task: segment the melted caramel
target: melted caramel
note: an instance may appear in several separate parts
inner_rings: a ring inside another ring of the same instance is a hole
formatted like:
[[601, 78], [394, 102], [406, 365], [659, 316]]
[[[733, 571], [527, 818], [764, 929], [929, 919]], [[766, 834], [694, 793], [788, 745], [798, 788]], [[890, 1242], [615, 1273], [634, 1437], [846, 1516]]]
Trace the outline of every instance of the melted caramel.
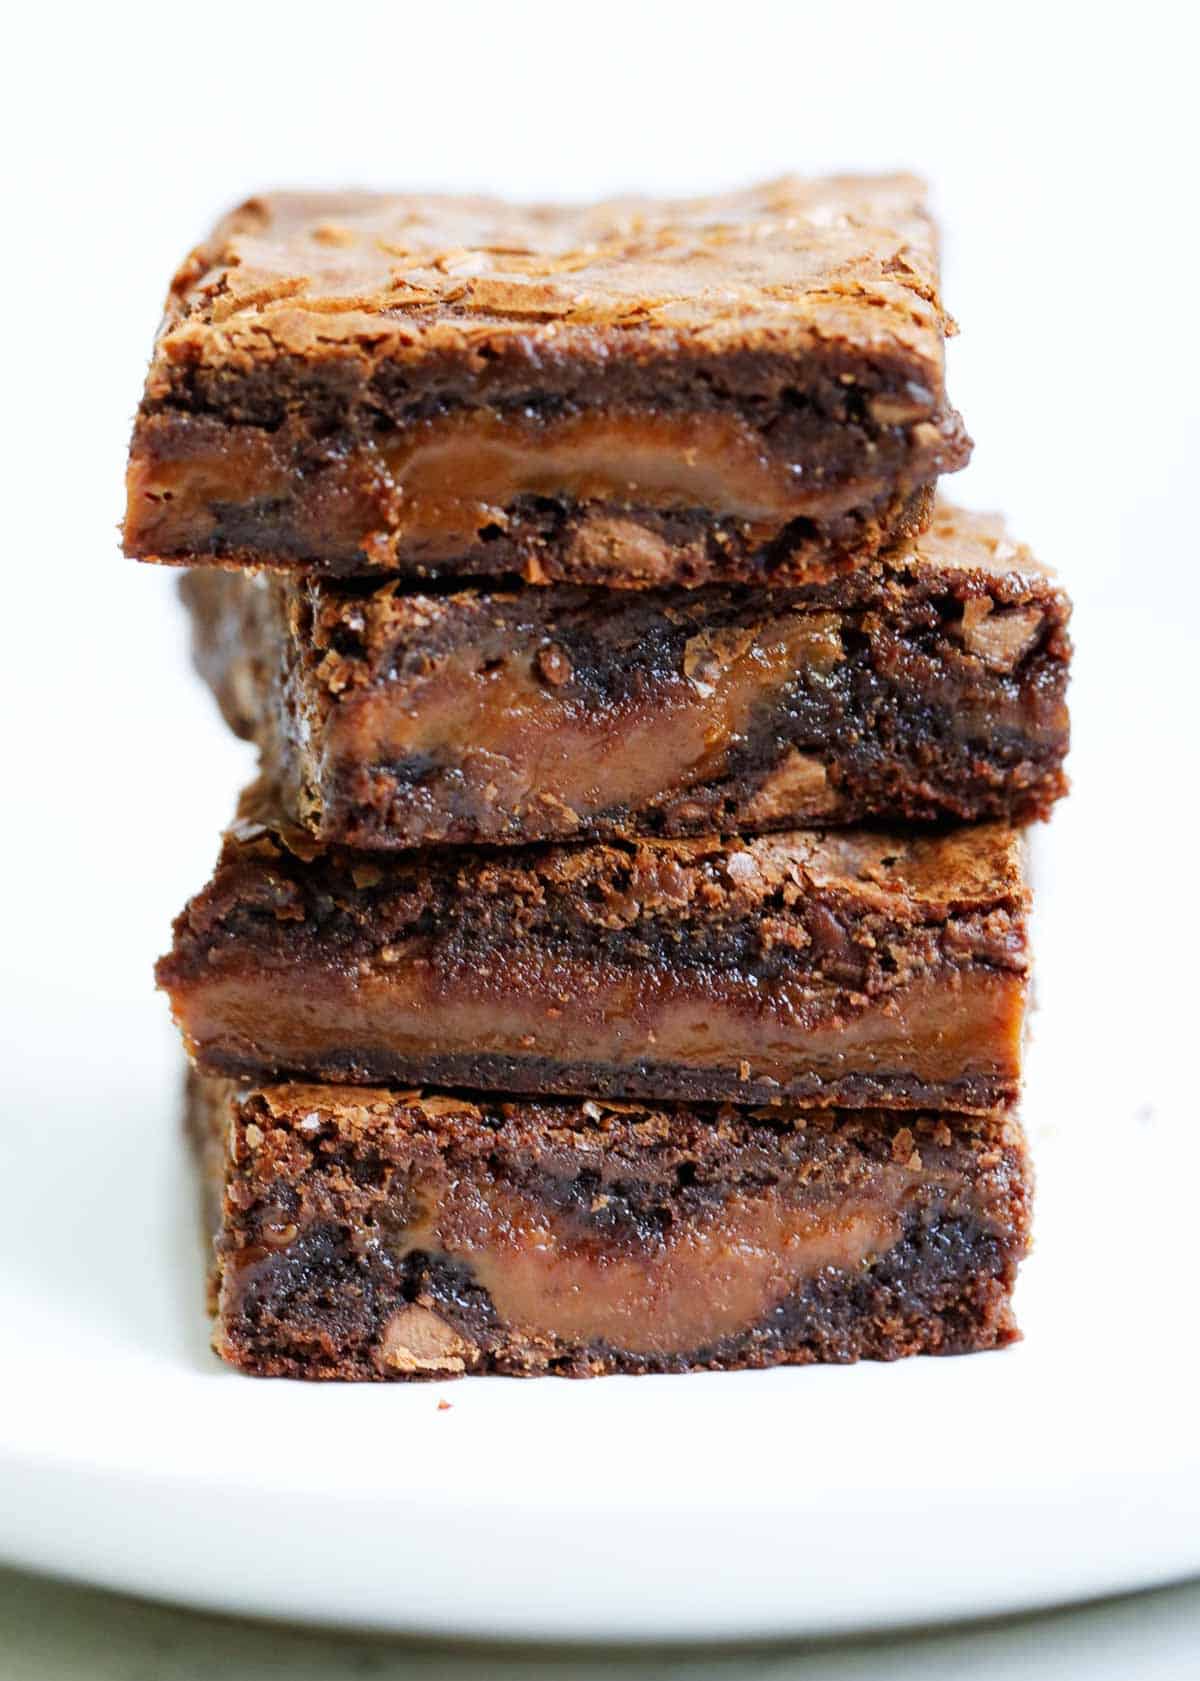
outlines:
[[407, 427], [379, 450], [392, 484], [400, 496], [401, 533], [472, 530], [490, 522], [503, 524], [505, 507], [521, 495], [566, 496], [574, 500], [662, 507], [700, 507], [752, 522], [779, 522], [798, 512], [798, 475], [788, 464], [769, 455], [758, 432], [737, 417], [722, 415], [579, 415], [551, 422], [532, 423], [483, 411], [448, 416]]
[[[744, 522], [754, 539], [765, 541], [784, 524], [800, 516], [830, 516], [860, 505], [888, 488], [860, 462], [851, 478], [812, 474], [770, 452], [758, 430], [735, 415], [708, 413], [669, 415], [643, 412], [585, 414], [552, 421], [537, 421], [481, 410], [414, 422], [390, 437], [357, 442], [312, 474], [299, 473], [283, 437], [246, 427], [219, 428], [209, 441], [200, 425], [191, 426], [174, 454], [164, 450], [130, 460], [126, 541], [140, 551], [168, 550], [195, 519], [219, 507], [279, 501], [299, 520], [320, 530], [324, 541], [362, 547], [381, 565], [398, 548], [418, 552], [427, 560], [447, 559], [476, 543], [485, 528], [507, 529], [509, 506], [522, 496], [564, 497], [589, 506], [697, 509]], [[610, 569], [619, 571], [625, 549], [618, 543], [607, 557]], [[630, 567], [642, 566], [635, 549], [629, 556]]]
[[904, 1194], [914, 1173], [888, 1167], [868, 1192], [847, 1200], [792, 1194], [773, 1188], [752, 1196], [733, 1194], [718, 1209], [676, 1226], [646, 1248], [598, 1229], [592, 1232], [484, 1173], [429, 1185], [428, 1211], [405, 1229], [395, 1254], [426, 1250], [467, 1262], [504, 1324], [522, 1332], [586, 1344], [600, 1339], [629, 1352], [664, 1355], [689, 1352], [759, 1324], [776, 1304], [822, 1268], [854, 1269], [894, 1244], [900, 1234]]
[[[522, 815], [531, 803], [561, 815], [560, 832], [569, 833], [577, 821], [613, 808], [638, 807], [727, 774], [730, 753], [744, 738], [757, 710], [780, 704], [790, 684], [803, 674], [828, 671], [842, 657], [836, 622], [831, 615], [793, 614], [740, 631], [689, 641], [681, 671], [662, 677], [651, 697], [596, 707], [538, 679], [535, 653], [523, 652], [490, 669], [474, 648], [441, 659], [427, 676], [405, 684], [391, 684], [351, 696], [333, 710], [321, 748], [329, 760], [355, 766], [420, 757], [455, 775], [455, 798], [474, 810]], [[823, 778], [811, 777], [793, 789], [787, 812], [798, 821], [828, 812], [836, 797]], [[321, 780], [310, 764], [305, 769], [315, 786]]]
[[568, 959], [538, 961], [515, 949], [501, 966], [447, 979], [419, 957], [351, 977], [316, 967], [289, 969], [285, 986], [270, 971], [212, 973], [174, 991], [175, 1010], [190, 1042], [199, 1052], [225, 1050], [282, 1068], [312, 1070], [348, 1051], [369, 1067], [373, 1056], [413, 1059], [498, 1054], [525, 1064], [541, 1061], [669, 1068], [682, 1066], [725, 1076], [733, 1091], [746, 1079], [787, 1083], [812, 1076], [830, 1084], [849, 1076], [912, 1077], [930, 1086], [976, 1078], [1014, 1082], [1018, 1077], [1025, 988], [1022, 975], [986, 969], [953, 970], [920, 978], [877, 1002], [862, 1004], [779, 982], [769, 988], [697, 974], [685, 985], [656, 970], [609, 971]]

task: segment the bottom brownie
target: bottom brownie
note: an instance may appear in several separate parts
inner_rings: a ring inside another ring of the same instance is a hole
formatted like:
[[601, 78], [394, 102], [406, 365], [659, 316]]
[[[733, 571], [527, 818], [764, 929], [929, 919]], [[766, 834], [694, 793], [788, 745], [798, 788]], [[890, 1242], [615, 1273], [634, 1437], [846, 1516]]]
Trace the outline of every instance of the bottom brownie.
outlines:
[[523, 1101], [318, 1085], [247, 1086], [191, 1075], [187, 1122], [199, 1152], [216, 1233], [214, 1347], [225, 1360], [253, 1374], [330, 1379], [444, 1378], [469, 1371], [523, 1375], [673, 1372], [962, 1352], [1004, 1346], [1017, 1338], [1009, 1297], [1028, 1239], [1032, 1182], [1023, 1133], [1011, 1118], [690, 1106], [645, 1107], [564, 1100]]

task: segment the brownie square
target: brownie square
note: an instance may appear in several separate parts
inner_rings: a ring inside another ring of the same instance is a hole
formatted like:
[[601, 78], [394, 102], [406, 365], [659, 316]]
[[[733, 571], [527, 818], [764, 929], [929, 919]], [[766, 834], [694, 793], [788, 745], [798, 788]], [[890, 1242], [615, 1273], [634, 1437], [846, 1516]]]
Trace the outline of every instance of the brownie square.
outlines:
[[693, 1101], [702, 1099], [985, 1112], [1016, 1100], [1028, 975], [1028, 894], [1020, 832], [993, 823], [929, 834], [856, 830], [797, 831], [762, 837], [371, 854], [318, 845], [273, 815], [271, 791], [249, 792], [210, 881], [176, 920], [173, 949], [157, 968], [190, 1052], [205, 1071], [262, 1079], [297, 1077], [360, 1083], [422, 1082], [506, 1091]]
[[766, 592], [728, 585], [618, 592], [562, 585], [539, 589], [472, 586], [445, 592], [394, 584], [366, 587], [293, 575], [200, 567], [185, 575], [182, 592], [192, 615], [194, 656], [232, 728], [258, 744], [290, 820], [323, 842], [380, 850], [447, 843], [515, 844], [540, 840], [767, 832], [814, 823], [1044, 818], [1065, 789], [1070, 602], [1051, 574], [993, 518], [942, 507], [929, 532], [817, 583]]
[[1032, 1178], [1022, 1128], [1008, 1116], [965, 1117], [607, 1104], [598, 1100], [510, 1101], [452, 1093], [293, 1085], [250, 1089], [193, 1075], [188, 1088], [188, 1124], [203, 1165], [209, 1223], [215, 1235], [214, 1348], [247, 1373], [321, 1379], [447, 1379], [468, 1372], [566, 1376], [716, 1370], [992, 1349], [1016, 1339], [1010, 1295], [1028, 1237]]
[[797, 580], [813, 562], [866, 554], [928, 520], [932, 481], [966, 462], [970, 445], [944, 391], [944, 339], [953, 326], [941, 307], [936, 236], [919, 181], [903, 175], [783, 180], [718, 197], [680, 201], [622, 200], [591, 206], [517, 206], [486, 199], [293, 192], [253, 198], [225, 218], [175, 275], [134, 430], [125, 535], [127, 553], [144, 559], [281, 566], [345, 575], [382, 570], [422, 577], [476, 573], [612, 585]]

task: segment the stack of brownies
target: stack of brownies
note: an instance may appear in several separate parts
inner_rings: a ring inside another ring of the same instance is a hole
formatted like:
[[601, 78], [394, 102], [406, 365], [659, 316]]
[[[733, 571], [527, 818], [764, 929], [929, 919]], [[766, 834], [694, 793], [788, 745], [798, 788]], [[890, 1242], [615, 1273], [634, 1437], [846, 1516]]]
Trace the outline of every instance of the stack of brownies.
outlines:
[[232, 728], [259, 745], [262, 777], [244, 796], [210, 882], [184, 909], [159, 972], [194, 1065], [187, 1106], [212, 1204], [217, 1351], [247, 1372], [323, 1378], [672, 1371], [992, 1348], [1014, 1339], [1010, 1292], [1029, 1238], [1030, 1170], [1016, 1111], [1029, 963], [1021, 823], [1045, 815], [1064, 789], [1068, 601], [1049, 575], [993, 521], [934, 504], [936, 477], [965, 463], [971, 446], [946, 398], [936, 235], [916, 181], [904, 176], [783, 182], [708, 200], [523, 208], [480, 199], [287, 194], [248, 201], [176, 275], [133, 436], [125, 542], [131, 556], [183, 565], [198, 662]]

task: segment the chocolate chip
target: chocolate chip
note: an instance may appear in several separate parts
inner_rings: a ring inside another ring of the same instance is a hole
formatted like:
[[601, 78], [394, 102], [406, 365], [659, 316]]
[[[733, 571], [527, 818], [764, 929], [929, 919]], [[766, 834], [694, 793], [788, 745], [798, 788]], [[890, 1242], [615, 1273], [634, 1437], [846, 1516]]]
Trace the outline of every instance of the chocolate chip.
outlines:
[[553, 687], [560, 687], [568, 681], [573, 673], [570, 659], [562, 649], [555, 645], [549, 645], [539, 651], [535, 658], [536, 669], [543, 680]]

